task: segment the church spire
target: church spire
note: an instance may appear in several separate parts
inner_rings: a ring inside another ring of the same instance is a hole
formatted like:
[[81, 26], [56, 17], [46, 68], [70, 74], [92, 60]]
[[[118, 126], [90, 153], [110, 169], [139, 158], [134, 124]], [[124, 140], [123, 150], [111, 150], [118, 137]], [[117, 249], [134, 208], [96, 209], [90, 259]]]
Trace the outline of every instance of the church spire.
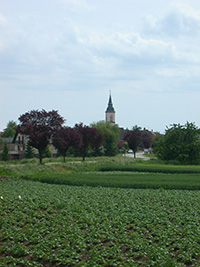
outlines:
[[106, 122], [116, 123], [115, 122], [115, 112], [112, 101], [111, 92], [110, 93], [109, 100], [107, 109], [106, 110]]
[[106, 112], [115, 112], [112, 101], [111, 93], [110, 93], [108, 105]]

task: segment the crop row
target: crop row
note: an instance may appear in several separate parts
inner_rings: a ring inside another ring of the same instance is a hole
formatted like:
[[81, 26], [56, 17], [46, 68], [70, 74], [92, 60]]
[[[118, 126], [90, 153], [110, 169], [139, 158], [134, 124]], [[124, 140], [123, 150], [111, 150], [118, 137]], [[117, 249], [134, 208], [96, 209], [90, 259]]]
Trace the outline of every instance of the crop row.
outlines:
[[97, 187], [53, 185], [30, 181], [2, 179], [0, 183], [0, 210], [1, 214], [0, 225], [0, 266], [125, 266], [200, 266], [200, 191], [153, 190], [108, 188]]
[[200, 168], [198, 167], [184, 167], [177, 166], [179, 167], [173, 166], [162, 166], [156, 165], [158, 166], [146, 165], [127, 165], [125, 166], [121, 165], [117, 165], [113, 164], [111, 165], [107, 165], [99, 167], [99, 171], [106, 172], [110, 171], [111, 172], [115, 171], [126, 172], [139, 172], [158, 173], [177, 174], [179, 173], [184, 174], [200, 174]]
[[41, 172], [28, 175], [29, 174], [20, 176], [26, 180], [38, 181], [44, 183], [69, 185], [84, 186], [82, 185], [91, 186], [116, 187], [120, 188], [149, 189], [147, 188], [157, 189], [161, 188], [166, 189], [196, 190], [200, 189], [200, 174], [175, 174], [153, 173], [148, 173], [120, 172], [116, 172], [87, 172], [70, 174], [66, 172], [60, 173], [46, 173]]

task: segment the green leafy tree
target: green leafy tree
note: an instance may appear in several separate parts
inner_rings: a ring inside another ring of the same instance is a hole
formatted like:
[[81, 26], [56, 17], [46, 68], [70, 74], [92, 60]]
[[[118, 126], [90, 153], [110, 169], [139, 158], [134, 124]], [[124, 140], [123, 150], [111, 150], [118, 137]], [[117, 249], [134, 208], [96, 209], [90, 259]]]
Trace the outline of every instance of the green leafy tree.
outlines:
[[16, 132], [17, 125], [15, 121], [14, 123], [13, 119], [12, 121], [9, 121], [6, 128], [5, 127], [3, 134], [2, 132], [1, 137], [6, 138], [10, 137], [14, 137], [14, 136]]
[[6, 161], [8, 161], [10, 158], [9, 153], [9, 149], [7, 143], [4, 143], [3, 148], [3, 150], [1, 154], [1, 160]]
[[104, 152], [106, 156], [113, 156], [117, 154], [117, 145], [120, 138], [120, 130], [118, 125], [117, 124], [113, 124], [109, 122], [101, 121], [99, 121], [99, 122], [91, 124], [91, 127], [96, 128], [98, 131], [103, 137], [103, 142], [102, 144], [104, 148]]
[[33, 158], [34, 156], [34, 151], [32, 147], [31, 147], [29, 143], [26, 145], [25, 156], [25, 158]]
[[200, 162], [200, 130], [196, 127], [194, 123], [187, 122], [185, 125], [174, 124], [169, 128], [166, 129], [165, 134], [157, 137], [154, 142], [154, 151], [160, 159], [165, 160], [172, 160], [177, 161], [184, 164], [194, 164]]
[[51, 151], [48, 145], [44, 150], [42, 154], [42, 157], [45, 158], [51, 158], [52, 156]]
[[122, 140], [121, 139], [118, 143], [118, 149], [120, 153], [126, 153], [128, 150], [129, 149], [128, 144], [126, 141]]
[[3, 139], [0, 137], [0, 150], [2, 150], [4, 143]]

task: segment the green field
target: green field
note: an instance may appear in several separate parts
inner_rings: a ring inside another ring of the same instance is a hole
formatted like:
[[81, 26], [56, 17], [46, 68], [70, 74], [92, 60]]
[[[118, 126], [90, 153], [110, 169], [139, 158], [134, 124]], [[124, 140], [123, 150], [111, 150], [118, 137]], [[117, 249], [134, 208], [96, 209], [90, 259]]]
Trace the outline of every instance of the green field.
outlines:
[[[101, 172], [99, 168], [106, 164], [100, 160], [94, 160], [83, 163], [75, 163], [40, 165], [33, 163], [15, 164], [17, 165], [4, 164], [0, 169], [0, 197], [0, 247], [0, 266], [135, 266], [200, 266], [200, 191], [196, 190], [200, 184], [200, 173], [183, 173], [183, 166], [166, 166], [170, 168], [180, 168], [180, 173], [170, 173], [122, 171]], [[130, 165], [129, 161], [125, 162], [121, 159], [113, 159], [111, 164], [116, 165]], [[144, 163], [138, 162], [132, 162], [138, 166], [144, 167]], [[187, 169], [199, 169], [199, 167], [187, 166]], [[157, 164], [152, 165], [158, 168]]]

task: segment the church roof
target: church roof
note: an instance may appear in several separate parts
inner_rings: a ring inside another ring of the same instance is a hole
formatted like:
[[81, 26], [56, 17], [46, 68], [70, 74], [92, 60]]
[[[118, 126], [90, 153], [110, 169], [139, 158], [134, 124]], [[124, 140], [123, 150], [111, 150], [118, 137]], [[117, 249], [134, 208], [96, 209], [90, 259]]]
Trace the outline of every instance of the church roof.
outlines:
[[111, 94], [110, 95], [108, 105], [106, 112], [115, 112], [112, 101]]

